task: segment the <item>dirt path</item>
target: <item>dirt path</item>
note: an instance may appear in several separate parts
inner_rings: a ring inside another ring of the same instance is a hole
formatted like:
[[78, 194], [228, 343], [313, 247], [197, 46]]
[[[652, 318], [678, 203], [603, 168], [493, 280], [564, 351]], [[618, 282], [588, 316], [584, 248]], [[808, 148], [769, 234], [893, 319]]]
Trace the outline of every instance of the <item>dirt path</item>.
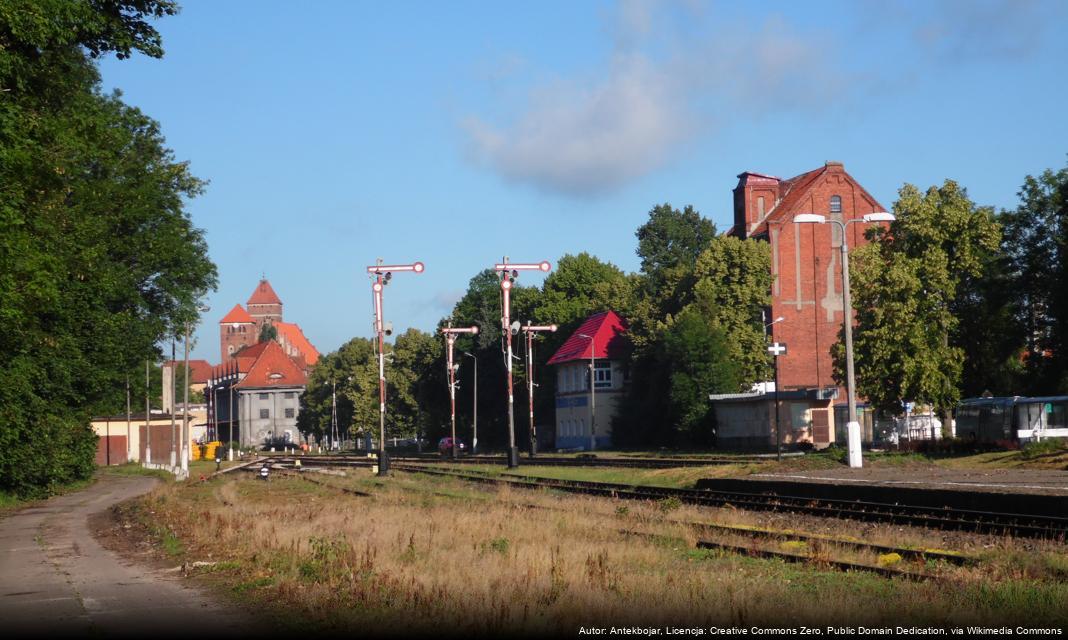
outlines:
[[86, 490], [62, 496], [17, 512], [0, 521], [0, 626], [6, 634], [45, 636], [87, 635], [161, 637], [207, 631], [211, 634], [246, 635], [250, 629], [247, 614], [231, 610], [207, 593], [181, 584], [175, 574], [132, 564], [102, 547], [90, 534], [89, 517], [115, 504], [148, 492], [157, 480], [145, 477], [105, 476]]

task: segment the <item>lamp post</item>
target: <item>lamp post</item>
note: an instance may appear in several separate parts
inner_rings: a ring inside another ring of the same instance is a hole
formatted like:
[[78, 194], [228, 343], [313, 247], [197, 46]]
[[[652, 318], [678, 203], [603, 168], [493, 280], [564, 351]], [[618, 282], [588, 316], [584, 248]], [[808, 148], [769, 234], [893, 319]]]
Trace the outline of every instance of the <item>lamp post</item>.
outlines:
[[141, 466], [149, 466], [152, 464], [151, 453], [151, 434], [150, 411], [150, 365], [148, 360], [146, 360], [145, 373], [145, 422], [146, 440], [145, 459]]
[[589, 339], [591, 344], [590, 371], [589, 381], [590, 387], [591, 420], [590, 425], [590, 451], [594, 450], [596, 445], [595, 440], [595, 427], [596, 423], [595, 398], [595, 337], [580, 333], [579, 336]]
[[[380, 438], [378, 476], [387, 476], [389, 464], [385, 446], [385, 431], [386, 383], [384, 373], [384, 338], [387, 332], [383, 317], [383, 288], [391, 281], [393, 272], [412, 272], [418, 274], [423, 272], [425, 268], [422, 262], [398, 265], [383, 265], [382, 260], [378, 258], [377, 265], [367, 266], [367, 272], [375, 277], [372, 286], [375, 320], [375, 327], [378, 339], [380, 406]], [[391, 328], [388, 333], [393, 333]]]
[[[189, 403], [189, 344], [191, 328], [188, 320], [185, 324], [184, 347], [184, 378], [183, 385], [184, 389], [183, 406], [182, 451], [181, 464], [183, 475], [188, 476], [190, 457], [190, 436], [189, 413], [188, 405]], [[201, 305], [196, 309], [201, 313], [205, 313], [211, 310], [209, 306]]]
[[853, 345], [852, 340], [852, 311], [850, 293], [848, 255], [847, 226], [853, 223], [872, 223], [891, 222], [896, 219], [893, 214], [886, 212], [874, 212], [861, 218], [844, 221], [829, 219], [824, 215], [810, 213], [798, 214], [792, 219], [795, 224], [811, 223], [820, 224], [830, 222], [838, 225], [842, 234], [840, 249], [842, 263], [844, 328], [846, 352], [848, 417], [847, 433], [849, 467], [860, 468], [862, 464], [860, 426], [857, 417], [856, 408]]
[[531, 325], [529, 321], [522, 329], [526, 337], [526, 368], [528, 383], [529, 432], [530, 440], [530, 455], [532, 459], [537, 453], [537, 441], [534, 417], [534, 375], [533, 340], [537, 332], [555, 332], [558, 328], [556, 324], [548, 325]]
[[441, 333], [445, 335], [447, 347], [447, 367], [451, 414], [451, 435], [452, 439], [451, 450], [451, 457], [455, 460], [458, 456], [456, 434], [456, 408], [455, 393], [457, 385], [455, 379], [455, 375], [459, 365], [454, 365], [454, 345], [458, 335], [466, 334], [477, 335], [479, 330], [477, 326], [455, 328], [450, 325], [441, 329]]
[[473, 359], [474, 364], [473, 387], [473, 433], [471, 453], [476, 455], [477, 451], [477, 398], [478, 392], [477, 383], [478, 379], [477, 370], [477, 365], [478, 361], [476, 356], [466, 351], [462, 354]]
[[228, 376], [230, 383], [228, 389], [229, 404], [228, 421], [228, 434], [229, 450], [228, 457], [231, 462], [235, 459], [235, 454], [233, 440], [233, 426], [235, 410], [235, 397], [234, 388], [238, 371], [236, 362], [228, 366]]
[[176, 376], [175, 365], [176, 351], [175, 340], [172, 336], [172, 342], [171, 359], [169, 364], [171, 381], [170, 387], [171, 405], [170, 409], [171, 413], [171, 439], [170, 468], [173, 472], [177, 468], [178, 460], [176, 446], [177, 448], [178, 438], [176, 426], [176, 404], [175, 400], [176, 390]]
[[514, 429], [514, 403], [512, 369], [512, 335], [520, 329], [517, 321], [514, 326], [510, 322], [510, 290], [521, 270], [535, 270], [546, 272], [552, 270], [549, 261], [543, 261], [539, 263], [509, 263], [506, 255], [501, 263], [495, 264], [495, 270], [501, 273], [502, 305], [502, 330], [506, 339], [506, 355], [508, 406], [509, 444], [507, 463], [509, 468], [514, 468], [518, 466], [518, 452], [515, 444]]

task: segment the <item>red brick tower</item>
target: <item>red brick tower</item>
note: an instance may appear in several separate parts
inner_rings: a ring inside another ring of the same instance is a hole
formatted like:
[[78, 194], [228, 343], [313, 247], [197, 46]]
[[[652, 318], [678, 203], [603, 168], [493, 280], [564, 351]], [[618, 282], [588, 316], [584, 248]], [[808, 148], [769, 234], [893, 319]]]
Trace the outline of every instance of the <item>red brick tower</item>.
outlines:
[[[785, 320], [772, 326], [773, 340], [788, 344], [788, 356], [780, 360], [779, 380], [783, 389], [835, 388], [830, 348], [837, 340], [842, 324], [843, 304], [840, 256], [841, 232], [835, 224], [793, 224], [793, 217], [800, 213], [817, 213], [842, 222], [858, 218], [866, 214], [886, 210], [846, 171], [841, 162], [828, 162], [822, 167], [787, 180], [750, 172], [740, 173], [738, 186], [734, 190], [735, 224], [730, 233], [741, 238], [758, 238], [770, 242], [773, 278], [772, 303], [768, 320], [782, 316]], [[848, 225], [848, 245], [851, 250], [865, 243], [864, 233], [871, 224]]]
[[231, 310], [223, 319], [219, 321], [220, 329], [221, 360], [225, 362], [244, 347], [255, 344], [258, 340], [258, 332], [255, 321], [238, 303]]
[[264, 278], [260, 282], [247, 301], [248, 314], [255, 320], [257, 336], [264, 324], [283, 321], [283, 306], [281, 301], [274, 291], [269, 282]]

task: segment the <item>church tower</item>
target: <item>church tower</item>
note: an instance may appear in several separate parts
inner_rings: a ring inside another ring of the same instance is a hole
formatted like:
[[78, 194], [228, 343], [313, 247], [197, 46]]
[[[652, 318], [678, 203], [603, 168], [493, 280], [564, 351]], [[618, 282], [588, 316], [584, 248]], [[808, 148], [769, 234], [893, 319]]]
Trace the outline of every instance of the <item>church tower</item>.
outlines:
[[283, 306], [281, 301], [266, 278], [262, 278], [246, 303], [247, 311], [255, 322], [257, 336], [264, 324], [281, 322], [283, 318]]

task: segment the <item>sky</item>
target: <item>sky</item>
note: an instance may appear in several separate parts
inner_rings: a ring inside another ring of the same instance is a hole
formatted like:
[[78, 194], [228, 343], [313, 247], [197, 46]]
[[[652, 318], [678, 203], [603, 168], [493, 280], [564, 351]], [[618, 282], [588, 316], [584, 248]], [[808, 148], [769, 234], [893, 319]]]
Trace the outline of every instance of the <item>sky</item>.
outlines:
[[[538, 262], [586, 251], [627, 271], [638, 270], [635, 233], [655, 204], [692, 205], [725, 232], [732, 224], [732, 190], [743, 170], [790, 178], [835, 159], [888, 209], [905, 182], [925, 188], [953, 178], [980, 204], [1013, 209], [1024, 177], [1068, 162], [1068, 84], [1063, 81], [1068, 52], [1068, 2], [1015, 0], [737, 2], [651, 1], [434, 2], [183, 0], [181, 14], [156, 21], [167, 54], [161, 59], [101, 60], [103, 85], [160, 122], [169, 149], [210, 185], [187, 205], [194, 224], [204, 230], [219, 276], [218, 290], [209, 294], [192, 356], [219, 363], [218, 321], [266, 276], [284, 303], [285, 321], [298, 323], [320, 352], [329, 353], [354, 336], [372, 337], [373, 310], [367, 265], [424, 262], [424, 274], [398, 274], [385, 292], [385, 315], [399, 333], [410, 327], [432, 332], [477, 273], [508, 255], [513, 262]], [[544, 276], [523, 273], [519, 284], [539, 285]]]

